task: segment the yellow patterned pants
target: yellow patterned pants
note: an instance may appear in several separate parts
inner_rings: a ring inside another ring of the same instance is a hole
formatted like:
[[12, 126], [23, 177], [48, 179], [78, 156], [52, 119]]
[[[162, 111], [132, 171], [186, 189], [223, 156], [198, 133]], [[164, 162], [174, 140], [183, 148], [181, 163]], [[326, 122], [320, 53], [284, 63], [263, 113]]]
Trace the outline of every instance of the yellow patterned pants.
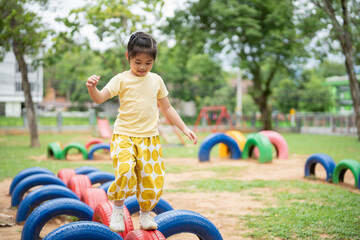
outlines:
[[164, 184], [164, 176], [165, 172], [161, 146], [159, 136], [149, 137], [144, 138], [138, 137], [130, 137], [122, 135], [113, 134], [110, 148], [112, 161], [114, 166], [116, 179], [110, 186], [107, 193], [109, 200], [122, 200], [136, 193], [137, 198], [141, 209], [150, 211], [155, 207], [160, 198]]

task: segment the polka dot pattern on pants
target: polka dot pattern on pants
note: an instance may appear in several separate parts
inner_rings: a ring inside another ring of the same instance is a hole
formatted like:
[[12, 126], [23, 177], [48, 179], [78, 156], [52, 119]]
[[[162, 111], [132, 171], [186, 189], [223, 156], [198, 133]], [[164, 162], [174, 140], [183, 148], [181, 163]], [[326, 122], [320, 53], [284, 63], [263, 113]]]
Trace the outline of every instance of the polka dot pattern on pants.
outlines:
[[122, 200], [132, 195], [136, 194], [141, 209], [150, 211], [154, 207], [155, 207], [161, 196], [164, 183], [164, 176], [165, 172], [161, 145], [159, 136], [140, 138], [114, 134], [112, 138], [111, 147], [111, 156], [114, 167], [116, 179], [110, 186], [108, 190], [108, 198], [111, 200]]

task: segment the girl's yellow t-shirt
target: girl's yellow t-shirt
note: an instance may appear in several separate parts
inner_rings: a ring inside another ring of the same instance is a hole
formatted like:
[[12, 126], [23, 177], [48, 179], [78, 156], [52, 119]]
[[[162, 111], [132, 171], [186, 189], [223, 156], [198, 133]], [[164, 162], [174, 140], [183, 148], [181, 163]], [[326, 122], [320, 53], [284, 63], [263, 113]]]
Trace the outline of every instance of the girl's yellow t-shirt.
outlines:
[[158, 128], [159, 111], [157, 105], [157, 100], [165, 97], [169, 94], [163, 80], [159, 75], [149, 72], [145, 77], [139, 77], [133, 76], [130, 72], [126, 71], [115, 76], [107, 83], [105, 87], [110, 93], [112, 97], [119, 95], [120, 103], [117, 118], [114, 124], [114, 134], [119, 134], [136, 137], [149, 137], [159, 135]]

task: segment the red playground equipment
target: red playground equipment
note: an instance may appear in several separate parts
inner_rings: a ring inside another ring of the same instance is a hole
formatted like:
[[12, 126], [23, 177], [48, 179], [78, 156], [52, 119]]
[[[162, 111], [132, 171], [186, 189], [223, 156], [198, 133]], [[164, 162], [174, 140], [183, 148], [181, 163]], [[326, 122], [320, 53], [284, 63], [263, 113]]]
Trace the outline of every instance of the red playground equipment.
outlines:
[[[227, 119], [230, 126], [229, 129], [234, 129], [234, 126], [231, 118], [225, 106], [207, 106], [209, 107], [204, 107], [201, 109], [199, 114], [194, 125], [194, 127], [193, 131], [196, 132], [201, 119], [206, 119], [206, 121], [212, 132], [216, 132], [218, 131], [218, 127], [221, 123], [223, 119]], [[211, 119], [215, 121], [216, 121], [214, 125], [212, 123]], [[211, 118], [210, 120], [209, 116], [210, 114]]]
[[107, 139], [110, 140], [112, 136], [112, 131], [109, 124], [109, 120], [107, 118], [101, 119], [102, 118], [97, 118], [97, 122], [99, 131], [101, 138]]

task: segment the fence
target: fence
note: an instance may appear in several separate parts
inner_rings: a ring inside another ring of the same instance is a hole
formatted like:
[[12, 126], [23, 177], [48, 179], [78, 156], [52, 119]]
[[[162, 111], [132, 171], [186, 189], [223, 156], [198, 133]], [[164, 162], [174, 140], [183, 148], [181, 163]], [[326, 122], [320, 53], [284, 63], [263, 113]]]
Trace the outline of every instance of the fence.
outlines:
[[304, 113], [300, 114], [297, 114], [296, 119], [297, 117], [297, 125], [300, 126], [299, 132], [304, 133], [324, 134], [339, 135], [346, 135], [355, 136], [357, 135], [357, 131], [355, 118], [355, 114], [344, 114], [322, 113]]
[[[274, 113], [272, 116], [272, 125], [274, 130], [282, 131], [317, 134], [338, 135], [342, 135], [357, 136], [357, 129], [355, 123], [355, 114], [314, 113], [296, 113], [296, 115], [284, 114], [278, 114]], [[53, 112], [37, 111], [37, 122], [39, 131], [59, 132], [68, 131], [97, 131], [96, 114], [94, 108], [86, 112]], [[24, 111], [21, 118], [12, 118], [0, 117], [0, 128], [1, 132], [16, 131], [28, 131], [26, 115]], [[242, 116], [240, 124], [236, 127], [242, 131], [256, 131], [262, 129], [261, 115], [258, 112], [251, 115]], [[226, 122], [219, 126], [219, 130], [227, 130]], [[204, 122], [198, 128], [205, 130], [207, 129], [206, 122]], [[110, 117], [104, 115], [104, 113], [97, 113], [101, 117]], [[110, 118], [110, 126], [114, 119]]]
[[[38, 130], [41, 131], [58, 132], [67, 131], [91, 131], [95, 130], [96, 126], [96, 115], [94, 109], [90, 109], [89, 111], [85, 112], [66, 112], [61, 111], [55, 112], [41, 111], [37, 111], [36, 113]], [[28, 125], [25, 111], [23, 111], [21, 118], [17, 118], [11, 117], [10, 118], [2, 117], [0, 119], [0, 130], [19, 131], [27, 131]]]

